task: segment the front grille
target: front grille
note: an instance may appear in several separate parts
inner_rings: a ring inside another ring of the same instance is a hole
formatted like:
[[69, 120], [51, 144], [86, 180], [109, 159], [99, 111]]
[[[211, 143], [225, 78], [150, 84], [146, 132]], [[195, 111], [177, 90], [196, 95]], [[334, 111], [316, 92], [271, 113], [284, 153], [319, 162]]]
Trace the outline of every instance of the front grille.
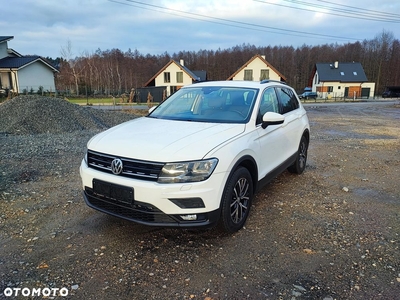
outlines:
[[152, 181], [157, 181], [160, 172], [164, 165], [164, 163], [152, 162], [137, 160], [110, 155], [88, 150], [88, 163], [89, 167], [97, 170], [112, 174], [111, 168], [111, 164], [113, 160], [117, 158], [121, 160], [123, 164], [123, 169], [119, 176]]
[[138, 201], [134, 201], [133, 204], [129, 204], [120, 202], [107, 198], [102, 197], [94, 194], [92, 189], [85, 187], [85, 197], [89, 205], [99, 210], [109, 214], [133, 221], [146, 223], [175, 224], [178, 222], [166, 214], [165, 214], [157, 208], [147, 203], [143, 203]]

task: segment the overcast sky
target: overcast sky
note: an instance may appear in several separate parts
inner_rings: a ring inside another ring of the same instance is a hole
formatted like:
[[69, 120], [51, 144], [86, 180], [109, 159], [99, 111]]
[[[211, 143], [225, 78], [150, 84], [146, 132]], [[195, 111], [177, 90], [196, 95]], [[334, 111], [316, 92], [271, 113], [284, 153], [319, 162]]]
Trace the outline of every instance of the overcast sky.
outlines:
[[334, 43], [340, 44], [372, 39], [384, 31], [392, 33], [396, 39], [400, 39], [400, 0], [259, 0], [195, 0], [136, 1], [126, 0], [13, 0], [3, 4], [1, 9], [0, 28], [3, 28], [2, 36], [14, 36], [14, 39], [8, 42], [8, 46], [23, 55], [37, 55], [55, 58], [61, 56], [61, 51], [70, 42], [72, 55], [79, 56], [94, 53], [97, 49], [106, 50], [117, 48], [124, 52], [137, 49], [141, 54], [157, 55], [166, 52], [172, 54], [181, 51], [189, 51], [225, 49], [244, 44], [259, 46], [287, 46], [318, 45]]

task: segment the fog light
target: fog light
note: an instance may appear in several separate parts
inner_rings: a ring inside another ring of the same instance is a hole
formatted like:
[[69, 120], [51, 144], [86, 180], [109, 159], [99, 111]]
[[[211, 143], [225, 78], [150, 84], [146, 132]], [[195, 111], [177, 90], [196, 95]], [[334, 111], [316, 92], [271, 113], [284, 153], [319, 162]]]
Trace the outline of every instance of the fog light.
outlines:
[[197, 220], [197, 216], [196, 214], [192, 214], [190, 215], [182, 215], [180, 216], [183, 220], [188, 221], [192, 221]]

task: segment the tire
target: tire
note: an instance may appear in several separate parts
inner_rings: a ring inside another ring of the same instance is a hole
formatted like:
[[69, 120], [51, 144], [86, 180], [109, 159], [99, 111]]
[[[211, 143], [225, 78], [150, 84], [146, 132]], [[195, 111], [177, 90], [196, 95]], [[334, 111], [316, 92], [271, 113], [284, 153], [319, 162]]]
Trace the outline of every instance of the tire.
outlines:
[[296, 160], [288, 169], [289, 172], [297, 174], [302, 174], [305, 169], [307, 160], [308, 144], [309, 144], [307, 138], [303, 135], [300, 142], [297, 154]]
[[228, 180], [224, 190], [221, 202], [221, 206], [220, 229], [228, 233], [232, 233], [238, 231], [244, 226], [250, 211], [253, 195], [253, 181], [248, 169], [239, 166]]

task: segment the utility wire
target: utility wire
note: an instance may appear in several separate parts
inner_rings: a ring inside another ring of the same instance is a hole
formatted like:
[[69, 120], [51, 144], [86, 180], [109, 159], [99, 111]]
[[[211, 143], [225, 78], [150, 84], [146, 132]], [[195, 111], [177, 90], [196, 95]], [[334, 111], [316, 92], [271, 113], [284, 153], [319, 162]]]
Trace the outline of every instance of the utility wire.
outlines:
[[[308, 6], [336, 11], [345, 13], [351, 15], [348, 17], [354, 17], [354, 14], [366, 17], [366, 19], [378, 21], [385, 21], [398, 23], [400, 20], [400, 15], [383, 12], [350, 6], [343, 5], [331, 2], [325, 1], [318, 1], [321, 2], [327, 3], [338, 6], [340, 8], [335, 8], [335, 7], [318, 4], [314, 4], [314, 3], [297, 0], [282, 0], [282, 1]], [[350, 10], [342, 7], [352, 8]], [[394, 17], [389, 17], [390, 14]]]
[[335, 5], [342, 7], [346, 7], [355, 9], [372, 13], [383, 16], [388, 16], [390, 15], [397, 18], [400, 18], [400, 14], [396, 14], [388, 12], [383, 12], [362, 8], [351, 6], [340, 4], [328, 1], [320, 0], [318, 1], [321, 2], [322, 2]]
[[[210, 20], [204, 19], [205, 18], [211, 18], [208, 16], [202, 16], [205, 17], [203, 18], [198, 17], [190, 16], [192, 17], [185, 16], [181, 14], [159, 10], [153, 8], [145, 7], [115, 0], [108, 0], [109, 2], [113, 2], [119, 4], [135, 7], [146, 10], [153, 11], [161, 13], [180, 17], [184, 18], [193, 19], [210, 23], [220, 25], [228, 26], [238, 28], [246, 29], [263, 32], [278, 33], [283, 34], [281, 33], [276, 31], [268, 30], [270, 31], [255, 28], [251, 28], [243, 26], [231, 24], [224, 23]], [[293, 34], [285, 33], [288, 35], [298, 36], [298, 34]], [[167, 8], [163, 8], [166, 10], [170, 10], [174, 11], [174, 10]], [[125, 0], [120, 0], [123, 1], [127, 1], [131, 2], [133, 1]], [[143, 3], [143, 5], [151, 5], [149, 4]], [[192, 13], [188, 13], [186, 14], [190, 14]], [[181, 12], [184, 13], [186, 12]]]
[[[295, 4], [306, 6], [308, 8], [304, 8], [293, 6], [287, 5], [260, 0], [253, 0], [253, 1], [265, 4], [273, 5], [283, 7], [300, 10], [312, 12], [316, 12], [331, 15], [356, 19], [384, 22], [395, 23], [400, 23], [400, 15], [398, 18], [396, 14], [386, 14], [386, 13], [369, 10], [369, 14], [364, 12], [359, 8], [351, 7], [359, 10], [348, 10], [340, 8], [336, 8], [331, 6], [316, 4], [308, 2], [292, 0], [281, 0]], [[312, 8], [323, 9], [321, 10], [310, 9]], [[388, 17], [388, 15], [392, 15], [394, 17]], [[337, 11], [339, 13], [333, 13]]]
[[300, 36], [304, 36], [316, 38], [327, 38], [331, 39], [333, 38], [343, 40], [354, 40], [358, 41], [359, 39], [347, 37], [330, 35], [293, 30], [285, 29], [274, 27], [231, 20], [222, 18], [208, 16], [184, 11], [179, 10], [142, 2], [138, 1], [128, 0], [122, 0], [126, 2], [123, 2], [115, 0], [108, 0], [108, 1], [116, 3], [135, 7], [152, 11], [155, 11], [185, 18], [194, 19], [206, 22], [222, 25], [253, 30], [265, 32], [269, 32], [282, 34], [289, 35]]

